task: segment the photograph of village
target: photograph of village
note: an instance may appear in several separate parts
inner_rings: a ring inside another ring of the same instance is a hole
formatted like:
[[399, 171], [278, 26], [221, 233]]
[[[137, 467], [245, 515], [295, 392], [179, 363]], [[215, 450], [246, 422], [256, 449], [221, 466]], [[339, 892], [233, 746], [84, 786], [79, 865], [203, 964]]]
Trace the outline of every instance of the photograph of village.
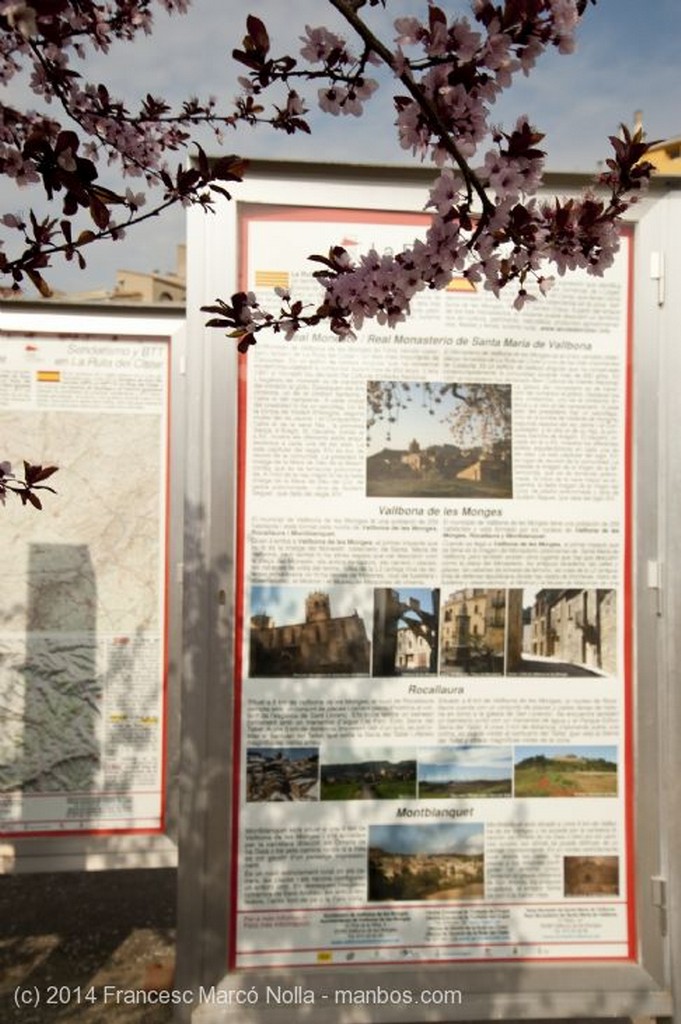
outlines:
[[251, 677], [285, 677], [327, 675], [368, 675], [370, 670], [370, 644], [367, 625], [371, 620], [372, 589], [359, 586], [336, 586], [316, 589], [292, 586], [254, 586], [251, 593], [249, 672]]
[[448, 824], [418, 825], [373, 825], [369, 829], [368, 872], [368, 901], [466, 900], [484, 898], [484, 826], [480, 824]]
[[441, 747], [418, 751], [418, 799], [442, 798], [446, 799], [512, 797], [513, 765], [512, 747], [461, 745], [448, 747]]
[[319, 752], [317, 747], [303, 747], [273, 748], [253, 747], [246, 750], [246, 802], [315, 801], [319, 799]]
[[619, 856], [565, 856], [563, 860], [564, 874], [564, 896], [569, 897], [600, 896], [618, 896], [620, 891], [619, 884]]
[[515, 748], [514, 797], [617, 797], [618, 787], [617, 747], [612, 746], [598, 747], [594, 746], [528, 746]]
[[617, 595], [614, 589], [555, 589], [525, 588], [521, 590], [510, 590], [508, 597], [508, 630], [507, 673], [516, 675], [613, 676], [617, 671]]
[[370, 497], [504, 499], [513, 497], [512, 472], [511, 385], [506, 384], [435, 382], [369, 381], [367, 387], [367, 439], [366, 494]]
[[375, 588], [374, 595], [372, 671], [374, 676], [401, 676], [411, 674], [435, 674], [438, 669], [438, 633], [440, 592], [436, 589], [402, 587], [398, 588]]
[[463, 588], [451, 590], [442, 603], [440, 629], [440, 675], [502, 675], [504, 671], [504, 659], [506, 643], [506, 590], [495, 588]]
[[349, 744], [325, 744], [323, 748], [323, 761], [321, 767], [321, 787], [320, 794], [322, 800], [380, 800], [411, 799], [416, 797], [416, 751], [392, 747], [359, 747]]

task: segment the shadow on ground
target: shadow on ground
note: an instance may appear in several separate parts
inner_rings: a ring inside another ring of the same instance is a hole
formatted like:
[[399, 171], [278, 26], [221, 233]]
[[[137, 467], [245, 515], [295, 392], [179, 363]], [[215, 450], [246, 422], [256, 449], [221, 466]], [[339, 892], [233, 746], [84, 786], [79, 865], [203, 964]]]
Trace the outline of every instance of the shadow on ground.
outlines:
[[[171, 1007], [140, 1004], [146, 987], [163, 987], [167, 982], [168, 965], [175, 949], [176, 872], [172, 869], [136, 869], [112, 871], [0, 876], [0, 1020], [5, 1024], [92, 1024], [164, 1024], [172, 1019]], [[39, 1005], [17, 1005], [16, 989], [28, 990], [31, 1003], [38, 992]], [[116, 989], [121, 993], [142, 993], [135, 1003], [126, 995], [116, 996]], [[104, 986], [110, 997], [104, 1003]]]

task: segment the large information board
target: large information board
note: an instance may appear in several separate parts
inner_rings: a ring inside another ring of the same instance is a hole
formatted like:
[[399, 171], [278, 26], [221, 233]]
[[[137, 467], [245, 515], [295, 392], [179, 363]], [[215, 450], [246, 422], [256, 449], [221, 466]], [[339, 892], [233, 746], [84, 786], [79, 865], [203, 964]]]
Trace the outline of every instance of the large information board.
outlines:
[[[413, 301], [411, 319], [393, 329], [368, 322], [354, 341], [343, 342], [319, 327], [286, 343], [281, 336], [263, 337], [242, 361], [239, 415], [239, 479], [235, 706], [232, 964], [238, 968], [469, 961], [628, 961], [636, 957], [632, 753], [631, 430], [631, 236], [625, 232], [615, 264], [602, 279], [577, 273], [558, 280], [548, 297], [528, 304], [522, 313], [460, 277], [442, 292], [424, 291]], [[397, 252], [428, 223], [422, 215], [371, 210], [245, 205], [240, 219], [241, 287], [264, 297], [277, 285], [305, 302], [319, 301], [308, 255], [335, 243], [353, 252]]]
[[166, 580], [168, 524], [169, 337], [128, 332], [122, 319], [115, 334], [82, 331], [85, 318], [71, 318], [68, 331], [54, 315], [52, 331], [5, 330], [0, 339], [0, 387], [3, 457], [14, 460], [21, 475], [21, 460], [60, 467], [51, 481], [58, 493], [44, 496], [42, 513], [9, 499], [2, 513], [4, 563], [0, 615], [0, 834], [10, 838], [51, 835], [160, 832], [164, 827], [166, 724]]

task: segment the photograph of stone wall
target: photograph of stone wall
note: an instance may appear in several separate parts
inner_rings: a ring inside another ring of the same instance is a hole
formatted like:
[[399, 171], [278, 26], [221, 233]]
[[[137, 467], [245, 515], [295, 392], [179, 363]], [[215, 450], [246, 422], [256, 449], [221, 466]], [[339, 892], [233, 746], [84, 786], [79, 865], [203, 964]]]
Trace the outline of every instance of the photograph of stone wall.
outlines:
[[247, 750], [246, 759], [246, 798], [248, 802], [291, 801], [310, 801], [319, 799], [319, 752], [316, 747], [292, 748], [270, 748], [254, 747]]
[[619, 856], [565, 856], [563, 860], [564, 874], [564, 895], [573, 897], [580, 896], [616, 896], [620, 894], [619, 881]]

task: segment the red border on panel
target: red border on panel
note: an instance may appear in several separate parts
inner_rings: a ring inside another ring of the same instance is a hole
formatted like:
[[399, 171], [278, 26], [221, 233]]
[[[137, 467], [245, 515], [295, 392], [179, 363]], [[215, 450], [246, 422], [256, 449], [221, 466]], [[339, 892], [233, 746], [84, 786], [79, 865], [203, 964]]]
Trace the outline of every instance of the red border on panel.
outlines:
[[638, 943], [636, 906], [635, 787], [634, 719], [633, 666], [634, 601], [633, 580], [633, 400], [634, 286], [634, 228], [627, 227], [622, 232], [623, 243], [627, 245], [627, 271], [626, 280], [627, 294], [626, 315], [627, 319], [626, 354], [624, 463], [625, 477], [624, 516], [625, 526], [624, 549], [624, 689], [625, 839], [627, 858], [627, 874], [629, 959], [636, 960]]
[[[164, 534], [161, 540], [161, 548], [163, 552], [162, 633], [161, 721], [162, 725], [161, 740], [160, 791], [159, 826], [106, 828], [61, 828], [0, 831], [0, 838], [9, 842], [22, 840], [26, 838], [71, 838], [81, 836], [105, 836], [158, 835], [165, 833], [167, 808], [168, 746], [169, 629], [170, 529], [171, 449], [172, 367], [171, 337], [167, 335], [113, 334], [95, 334], [91, 332], [53, 332], [12, 330], [3, 332], [0, 336], [17, 338], [28, 337], [50, 341], [68, 339], [75, 341], [81, 339], [110, 344], [134, 343], [165, 344], [167, 392], [165, 442], [165, 476], [164, 499], [165, 515]], [[68, 793], [67, 796], [82, 795], [94, 799], [103, 795], [118, 795], [113, 791], [88, 790], [81, 793]], [[138, 793], [153, 792], [157, 790], [134, 790]], [[52, 797], [65, 795], [57, 792], [47, 794]]]
[[[633, 370], [634, 235], [632, 227], [622, 229], [622, 241], [627, 247], [626, 286], [627, 290], [626, 313], [624, 499], [623, 587], [624, 595], [623, 681], [624, 685], [624, 835], [627, 860], [626, 873], [627, 899], [627, 954], [607, 957], [501, 958], [477, 960], [471, 957], [415, 962], [419, 966], [430, 962], [442, 965], [468, 963], [548, 963], [553, 962], [586, 965], [590, 963], [619, 963], [637, 960], [637, 937], [635, 841], [633, 649], [634, 606], [633, 595]], [[241, 768], [241, 717], [244, 673], [243, 654], [244, 641], [246, 504], [247, 386], [248, 353], [238, 356], [239, 373], [238, 386], [237, 490], [234, 685], [234, 727], [232, 869], [230, 881], [231, 912], [229, 920], [229, 969], [236, 969], [237, 919], [242, 912], [238, 907], [238, 863]], [[375, 223], [381, 225], [427, 226], [431, 219], [429, 214], [395, 211], [243, 204], [239, 214], [238, 232], [239, 242], [238, 287], [245, 291], [248, 287], [249, 225], [253, 222]], [[311, 967], [315, 964], [278, 964], [263, 967]], [[389, 965], [391, 961], [381, 959], [381, 965]]]

